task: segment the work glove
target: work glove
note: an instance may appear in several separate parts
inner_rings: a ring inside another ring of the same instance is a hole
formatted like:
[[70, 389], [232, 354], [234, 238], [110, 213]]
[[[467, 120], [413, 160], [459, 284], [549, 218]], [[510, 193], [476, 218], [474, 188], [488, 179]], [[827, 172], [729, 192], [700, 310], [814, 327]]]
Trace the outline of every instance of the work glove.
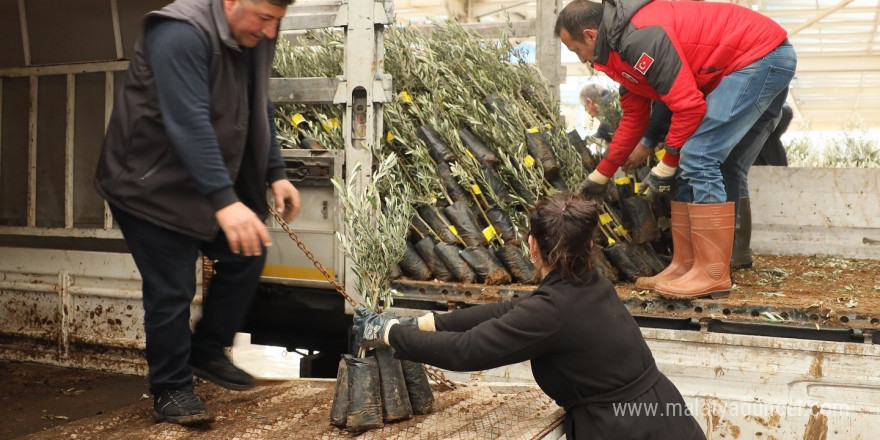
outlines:
[[601, 202], [604, 198], [606, 190], [606, 185], [609, 179], [609, 178], [603, 175], [597, 171], [593, 171], [577, 188], [577, 192], [585, 198], [599, 202]]
[[355, 342], [358, 346], [366, 348], [374, 348], [388, 345], [388, 333], [392, 325], [399, 324], [399, 320], [394, 315], [381, 315], [371, 311], [363, 306], [359, 306], [354, 309], [355, 314], [353, 320], [353, 331], [355, 338]]
[[419, 318], [416, 316], [404, 316], [400, 317], [397, 317], [399, 325], [418, 327], [419, 323]]
[[667, 194], [671, 192], [671, 188], [675, 181], [675, 175], [676, 167], [671, 167], [661, 162], [653, 168], [640, 184], [639, 193], [651, 195]]

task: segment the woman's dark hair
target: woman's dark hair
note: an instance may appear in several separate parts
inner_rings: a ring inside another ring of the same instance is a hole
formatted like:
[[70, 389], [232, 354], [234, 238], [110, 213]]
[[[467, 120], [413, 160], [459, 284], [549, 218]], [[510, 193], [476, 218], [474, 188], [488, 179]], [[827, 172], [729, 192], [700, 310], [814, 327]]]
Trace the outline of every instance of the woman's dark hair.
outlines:
[[585, 274], [592, 267], [591, 258], [592, 247], [591, 240], [599, 220], [598, 208], [595, 203], [570, 192], [564, 192], [545, 197], [538, 201], [530, 216], [530, 234], [537, 242], [544, 264], [565, 278], [573, 278], [583, 282], [579, 275]]
[[574, 0], [564, 7], [560, 13], [555, 24], [554, 33], [556, 37], [560, 36], [561, 29], [565, 29], [571, 37], [577, 41], [584, 41], [583, 30], [588, 29], [598, 30], [601, 22], [604, 8], [603, 4], [587, 0]]

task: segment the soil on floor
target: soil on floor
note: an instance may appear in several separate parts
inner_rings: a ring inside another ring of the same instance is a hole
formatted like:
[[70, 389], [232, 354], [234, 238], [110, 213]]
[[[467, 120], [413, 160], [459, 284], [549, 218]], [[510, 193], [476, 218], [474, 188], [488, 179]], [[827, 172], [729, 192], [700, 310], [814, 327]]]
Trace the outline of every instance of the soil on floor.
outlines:
[[[733, 271], [734, 284], [729, 296], [715, 300], [707, 299], [694, 301], [690, 310], [679, 308], [672, 310], [665, 308], [631, 310], [635, 313], [689, 317], [703, 317], [707, 315], [705, 304], [718, 303], [714, 310], [742, 310], [745, 314], [714, 312], [716, 318], [746, 320], [780, 323], [798, 323], [795, 314], [812, 325], [854, 328], [880, 328], [880, 261], [819, 257], [756, 255], [752, 269]], [[655, 292], [635, 290], [633, 283], [622, 283], [617, 285], [618, 294], [625, 301], [662, 299]]]
[[[464, 384], [451, 391], [434, 390], [435, 401], [430, 414], [417, 416], [362, 433], [353, 433], [330, 426], [329, 415], [334, 393], [335, 380], [295, 379], [287, 381], [262, 381], [253, 389], [239, 392], [227, 390], [199, 380], [195, 391], [208, 405], [214, 420], [211, 424], [189, 427], [166, 423], [155, 423], [151, 415], [151, 402], [147, 400], [130, 403], [119, 401], [99, 401], [115, 395], [138, 396], [144, 379], [118, 383], [115, 391], [89, 386], [104, 381], [104, 373], [76, 373], [79, 385], [84, 387], [84, 392], [63, 401], [64, 405], [49, 405], [50, 400], [22, 392], [16, 393], [22, 398], [15, 413], [20, 430], [4, 426], [2, 439], [13, 439], [29, 433], [25, 438], [31, 440], [70, 439], [113, 440], [174, 439], [225, 440], [229, 439], [360, 440], [406, 440], [426, 438], [456, 438], [464, 440], [532, 438], [560, 423], [564, 412], [535, 386], [523, 386], [504, 391], [499, 391], [477, 383]], [[2, 365], [4, 369], [32, 379], [50, 371], [34, 364], [7, 364]], [[25, 427], [27, 418], [50, 421], [57, 426]], [[99, 414], [77, 412], [79, 407], [104, 408]], [[40, 416], [47, 413], [67, 419], [44, 419]], [[58, 378], [69, 376], [64, 370], [52, 372]]]

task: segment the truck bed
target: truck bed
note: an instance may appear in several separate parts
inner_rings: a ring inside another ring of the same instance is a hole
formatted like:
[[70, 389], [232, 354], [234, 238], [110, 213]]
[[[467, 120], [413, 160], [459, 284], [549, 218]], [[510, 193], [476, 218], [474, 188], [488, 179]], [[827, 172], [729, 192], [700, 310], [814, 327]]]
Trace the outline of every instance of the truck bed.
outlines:
[[[729, 296], [717, 299], [667, 300], [652, 292], [636, 290], [632, 283], [619, 283], [615, 286], [622, 301], [645, 327], [668, 326], [670, 321], [683, 320], [730, 322], [737, 324], [757, 324], [766, 326], [811, 329], [817, 331], [840, 331], [860, 338], [876, 330], [880, 321], [880, 261], [868, 259], [848, 259], [835, 257], [754, 255], [754, 268], [733, 272], [735, 284]], [[527, 285], [486, 286], [486, 285], [427, 282], [399, 279], [394, 282], [394, 287], [403, 294], [395, 302], [395, 306], [402, 308], [424, 308], [428, 306], [435, 309], [459, 307], [508, 299], [531, 292], [536, 286]], [[864, 342], [856, 338], [852, 342]]]
[[252, 390], [241, 392], [228, 391], [200, 380], [195, 392], [205, 398], [215, 418], [210, 428], [189, 428], [167, 423], [154, 423], [151, 414], [151, 404], [148, 400], [107, 413], [84, 419], [25, 437], [30, 440], [67, 438], [103, 440], [182, 439], [254, 439], [309, 439], [434, 439], [438, 438], [473, 439], [531, 439], [556, 440], [563, 436], [561, 425], [563, 411], [534, 385], [492, 385], [472, 382], [451, 391], [435, 391], [434, 411], [429, 415], [415, 416], [409, 420], [386, 425], [382, 428], [355, 435], [330, 425], [329, 416], [336, 380], [318, 379], [295, 379], [281, 382], [263, 382]]

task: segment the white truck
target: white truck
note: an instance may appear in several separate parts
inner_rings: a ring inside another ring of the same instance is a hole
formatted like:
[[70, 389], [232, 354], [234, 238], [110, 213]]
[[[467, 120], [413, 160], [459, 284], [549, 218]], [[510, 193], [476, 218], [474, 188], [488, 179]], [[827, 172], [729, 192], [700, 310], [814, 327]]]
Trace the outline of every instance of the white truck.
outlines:
[[[137, 374], [146, 373], [139, 274], [105, 205], [90, 184], [115, 88], [125, 68], [143, 13], [163, 6], [167, 0], [73, 2], [59, 0], [40, 7], [26, 1], [0, 3], [0, 98], [0, 359]], [[685, 318], [641, 315], [642, 303], [629, 303], [662, 370], [678, 386], [709, 438], [826, 439], [868, 439], [880, 432], [880, 377], [873, 368], [880, 363], [880, 310], [873, 316], [852, 316], [854, 325], [822, 328], [795, 319], [772, 325], [728, 319], [711, 300], [685, 304], [657, 302], [653, 306], [698, 309], [705, 316]], [[359, 146], [381, 134], [381, 105], [390, 98], [391, 77], [381, 71], [382, 26], [394, 22], [390, 1], [337, 1], [297, 2], [281, 25], [286, 30], [336, 26], [347, 32], [345, 74], [337, 78], [273, 79], [273, 100], [281, 102], [334, 103], [345, 106], [346, 150], [285, 150], [289, 178], [300, 188], [304, 209], [294, 225], [299, 236], [338, 281], [348, 286], [352, 279], [333, 235], [339, 228], [331, 176], [348, 176], [346, 164], [367, 163], [370, 156]], [[750, 177], [754, 218], [753, 251], [760, 254], [837, 255], [842, 257], [880, 259], [880, 203], [880, 169], [812, 169], [755, 167]], [[339, 354], [348, 351], [348, 317], [343, 301], [281, 229], [269, 219], [274, 242], [247, 330], [255, 343], [310, 350], [300, 370], [303, 377], [334, 377]], [[434, 310], [472, 304], [482, 286], [402, 283], [396, 285], [405, 294], [397, 303], [407, 309]], [[488, 382], [534, 382], [526, 365], [472, 374], [446, 373], [455, 380], [477, 376]], [[541, 59], [553, 59], [553, 44], [546, 44], [553, 19], [544, 14], [537, 26]], [[527, 291], [528, 287], [498, 289], [497, 299]], [[554, 422], [537, 438], [560, 438]], [[199, 298], [193, 305], [193, 318], [198, 318]], [[659, 412], [685, 409], [657, 408]]]

